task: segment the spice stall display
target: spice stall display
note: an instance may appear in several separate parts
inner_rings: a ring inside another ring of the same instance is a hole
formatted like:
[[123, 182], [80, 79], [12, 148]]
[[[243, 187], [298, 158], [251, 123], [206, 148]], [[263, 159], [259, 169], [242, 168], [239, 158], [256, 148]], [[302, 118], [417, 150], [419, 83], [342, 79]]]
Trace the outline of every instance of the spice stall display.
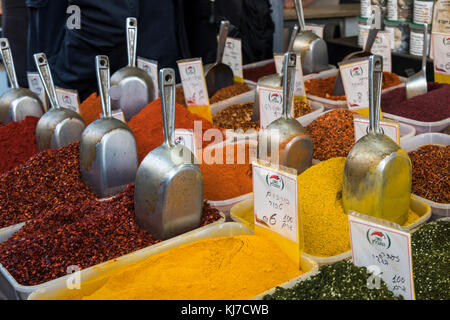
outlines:
[[[67, 275], [67, 267], [72, 266], [78, 266], [81, 270], [141, 249], [159, 242], [137, 224], [134, 212], [134, 186], [130, 185], [125, 191], [117, 195], [114, 199], [106, 201], [98, 201], [94, 199], [87, 199], [67, 205], [63, 204], [42, 212], [40, 216], [30, 221], [6, 241], [0, 244], [0, 263], [12, 276], [19, 284], [28, 286], [37, 285]], [[218, 211], [212, 208], [205, 202], [203, 209], [202, 226], [221, 219]]]
[[12, 122], [6, 125], [0, 125], [0, 152], [1, 156], [0, 165], [0, 175], [12, 169], [28, 160], [32, 156], [38, 152], [35, 137], [36, 126], [39, 119], [35, 117], [27, 117], [21, 122]]

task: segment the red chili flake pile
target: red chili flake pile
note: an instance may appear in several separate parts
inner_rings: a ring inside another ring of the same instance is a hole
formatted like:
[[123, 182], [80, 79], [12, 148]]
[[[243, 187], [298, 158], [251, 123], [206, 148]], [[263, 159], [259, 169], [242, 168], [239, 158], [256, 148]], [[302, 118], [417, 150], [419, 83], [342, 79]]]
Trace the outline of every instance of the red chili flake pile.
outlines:
[[[18, 282], [24, 285], [37, 285], [66, 275], [68, 266], [78, 266], [81, 270], [127, 254], [159, 242], [137, 224], [134, 212], [134, 185], [129, 185], [126, 190], [111, 200], [102, 202], [94, 200], [88, 200], [69, 206], [59, 206], [47, 211], [40, 218], [32, 220], [5, 242], [0, 245], [0, 262]], [[205, 202], [203, 212], [202, 225], [208, 224], [221, 218], [218, 211]]]
[[353, 116], [353, 112], [348, 110], [336, 110], [326, 113], [314, 121], [306, 128], [313, 142], [314, 150], [314, 159], [324, 161], [336, 157], [346, 157], [355, 143]]
[[435, 202], [448, 204], [450, 201], [450, 146], [426, 145], [408, 154], [412, 163], [412, 188], [414, 193], [422, 197]]
[[95, 195], [81, 179], [81, 174], [79, 168], [79, 143], [77, 142], [65, 147], [58, 149], [47, 150], [37, 154], [23, 164], [8, 172], [0, 177], [0, 228], [27, 221], [38, 216], [47, 209], [62, 207], [66, 209], [70, 205], [78, 203], [88, 199], [96, 199]]
[[211, 104], [219, 102], [230, 98], [244, 93], [250, 91], [250, 89], [247, 84], [243, 83], [236, 83], [232, 85], [219, 90], [210, 98], [210, 102]]
[[0, 175], [12, 169], [28, 160], [32, 156], [38, 152], [35, 137], [36, 126], [39, 119], [35, 117], [28, 116], [21, 122], [12, 122], [6, 125], [0, 126], [0, 152], [1, 156], [0, 165]]
[[432, 122], [443, 120], [450, 117], [450, 84], [442, 84], [429, 82], [428, 85], [428, 93], [423, 95], [417, 96], [411, 99], [406, 99], [406, 88], [398, 88], [382, 95], [381, 107], [383, 112], [419, 121]]
[[256, 82], [262, 77], [265, 76], [269, 75], [276, 74], [276, 67], [274, 62], [270, 63], [268, 63], [262, 66], [251, 68], [243, 69], [243, 73], [244, 79], [249, 80]]

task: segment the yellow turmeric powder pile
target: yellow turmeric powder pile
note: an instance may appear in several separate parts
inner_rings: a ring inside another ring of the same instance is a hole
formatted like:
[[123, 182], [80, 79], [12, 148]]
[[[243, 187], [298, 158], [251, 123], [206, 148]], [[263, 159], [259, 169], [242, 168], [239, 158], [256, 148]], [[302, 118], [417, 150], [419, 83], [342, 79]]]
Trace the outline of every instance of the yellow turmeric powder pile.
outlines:
[[[303, 225], [305, 252], [313, 256], [326, 257], [338, 255], [351, 250], [348, 217], [344, 211], [342, 201], [342, 186], [343, 176], [346, 158], [340, 157], [330, 159], [312, 167], [301, 174], [298, 179], [298, 189]], [[410, 210], [408, 216], [408, 220], [405, 225], [406, 227], [419, 219], [419, 215]]]
[[142, 262], [136, 263], [115, 272], [105, 279], [100, 280], [104, 285], [90, 295], [82, 298], [87, 299], [160, 299], [164, 300], [175, 299], [199, 300], [204, 299], [249, 299], [302, 274], [294, 264], [274, 243], [264, 237], [253, 235], [245, 235], [204, 240], [184, 245], [150, 257]]

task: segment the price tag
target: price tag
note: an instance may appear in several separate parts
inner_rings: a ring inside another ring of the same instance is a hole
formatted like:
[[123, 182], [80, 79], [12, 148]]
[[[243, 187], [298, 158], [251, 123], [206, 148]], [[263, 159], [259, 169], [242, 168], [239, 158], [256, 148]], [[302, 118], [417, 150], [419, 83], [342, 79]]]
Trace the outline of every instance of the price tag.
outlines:
[[349, 109], [369, 108], [368, 85], [368, 80], [369, 64], [367, 59], [356, 59], [343, 63], [339, 63], [339, 66], [343, 83], [344, 89], [347, 99], [347, 104]]
[[[302, 98], [300, 99], [306, 102], [306, 93], [304, 83], [303, 74], [300, 55], [297, 55], [296, 65], [297, 65], [295, 77], [294, 92], [294, 97], [297, 98]], [[282, 73], [283, 64], [284, 56], [283, 54], [274, 54], [274, 60], [277, 74], [278, 73]]]
[[386, 283], [389, 289], [396, 295], [402, 295], [405, 299], [410, 300], [415, 299], [413, 276], [412, 269], [411, 246], [411, 235], [396, 224], [366, 216], [350, 211], [348, 216], [352, 249], [353, 263], [357, 266], [364, 266], [373, 272], [372, 276], [368, 279], [367, 284], [369, 288], [376, 288], [379, 284], [379, 278], [383, 279]]
[[285, 238], [297, 243], [299, 242], [298, 212], [297, 193], [297, 176], [280, 170], [270, 166], [268, 167], [257, 162], [253, 162], [253, 176], [254, 198], [254, 212], [255, 224], [265, 229], [271, 230]]
[[434, 65], [435, 73], [446, 75], [450, 75], [450, 34], [442, 33], [438, 33], [432, 32], [432, 40], [434, 52], [433, 51], [434, 57]]
[[[125, 119], [123, 111], [120, 109], [118, 110], [112, 110], [111, 114], [112, 118], [119, 120], [125, 123], [126, 123], [126, 119]], [[99, 118], [103, 118], [103, 113], [100, 113]]]
[[61, 88], [55, 88], [58, 101], [61, 107], [65, 108], [70, 109], [78, 113], [80, 112], [79, 109], [79, 103], [80, 105], [78, 93], [76, 90], [65, 89]]
[[148, 73], [150, 77], [152, 80], [154, 87], [154, 96], [157, 98], [159, 95], [158, 73], [158, 62], [154, 60], [151, 60], [140, 57], [137, 57], [137, 66], [141, 69]]
[[257, 88], [257, 92], [259, 100], [260, 122], [260, 128], [263, 129], [267, 127], [271, 123], [281, 117], [283, 113], [283, 92], [281, 88], [272, 87], [259, 85]]
[[180, 144], [186, 147], [187, 147], [195, 156], [196, 152], [194, 137], [193, 130], [185, 129], [176, 129], [175, 132], [175, 142], [177, 145]]
[[[386, 135], [399, 145], [400, 145], [400, 127], [399, 123], [392, 120], [382, 119], [380, 122], [380, 126], [383, 130], [385, 135]], [[355, 140], [357, 141], [361, 138], [366, 135], [369, 124], [369, 118], [361, 115], [354, 115]]]
[[[377, 35], [372, 48], [371, 53], [379, 55], [383, 58], [383, 71], [392, 72], [392, 61], [391, 46], [392, 42], [391, 37], [392, 36], [390, 32], [379, 31]], [[368, 32], [363, 32], [363, 43], [365, 44], [368, 36]]]
[[323, 39], [324, 33], [324, 29], [325, 25], [315, 25], [307, 24], [305, 27], [306, 30], [309, 31], [310, 31], [315, 34], [319, 37]]
[[243, 83], [244, 79], [243, 78], [243, 66], [242, 57], [241, 40], [229, 37], [227, 37], [223, 58], [223, 63], [229, 66], [233, 71], [235, 82]]
[[44, 111], [48, 111], [48, 107], [46, 95], [44, 87], [41, 80], [38, 72], [27, 72], [27, 77], [29, 88], [29, 89], [37, 95], [40, 99], [44, 107]]

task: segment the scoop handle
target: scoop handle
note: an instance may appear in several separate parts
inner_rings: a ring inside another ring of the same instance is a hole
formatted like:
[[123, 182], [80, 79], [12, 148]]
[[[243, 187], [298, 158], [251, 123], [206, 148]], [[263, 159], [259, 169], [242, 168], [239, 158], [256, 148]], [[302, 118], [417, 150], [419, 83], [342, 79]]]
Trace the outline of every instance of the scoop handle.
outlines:
[[8, 39], [6, 38], [0, 38], [0, 42], [1, 54], [4, 65], [7, 72], [8, 77], [11, 84], [12, 88], [17, 89], [19, 88], [13, 59]]
[[424, 25], [424, 29], [423, 46], [423, 50], [422, 65], [422, 69], [426, 77], [426, 69], [427, 57], [428, 39], [428, 23], [425, 22]]
[[295, 24], [292, 30], [291, 36], [289, 44], [287, 51], [287, 52], [291, 52], [293, 50], [293, 46], [297, 35], [298, 34], [298, 30], [299, 28], [297, 24]]
[[52, 108], [57, 109], [61, 109], [58, 101], [54, 84], [47, 58], [45, 53], [38, 53], [34, 54], [34, 58], [35, 62], [39, 75], [44, 87], [46, 93], [49, 99]]
[[175, 133], [174, 135], [175, 127], [175, 71], [170, 68], [165, 68], [160, 70], [159, 75], [159, 85], [160, 89], [161, 105], [163, 121], [163, 128], [165, 141], [163, 142], [171, 148], [175, 146]]
[[283, 68], [283, 114], [284, 118], [288, 118], [291, 113], [293, 94], [295, 81], [296, 61], [296, 54], [292, 52], [289, 52], [284, 55]]
[[96, 58], [96, 73], [98, 85], [102, 108], [103, 118], [112, 118], [111, 105], [111, 100], [109, 95], [110, 83], [110, 65], [108, 56], [102, 55], [98, 55]]
[[127, 32], [126, 33], [127, 39], [128, 61], [128, 66], [131, 67], [136, 67], [137, 44], [137, 19], [132, 17], [128, 17], [126, 21], [126, 28]]
[[380, 121], [381, 99], [382, 84], [383, 66], [383, 60], [381, 56], [377, 55], [371, 55], [369, 58], [369, 117], [369, 133], [376, 134], [380, 132]]
[[300, 31], [305, 31], [306, 27], [304, 16], [303, 8], [301, 0], [295, 0], [294, 2], [297, 14], [299, 24], [300, 28]]
[[220, 27], [218, 45], [216, 63], [222, 63], [223, 56], [226, 43], [226, 40], [229, 32], [230, 22], [227, 20], [222, 20], [221, 23]]

